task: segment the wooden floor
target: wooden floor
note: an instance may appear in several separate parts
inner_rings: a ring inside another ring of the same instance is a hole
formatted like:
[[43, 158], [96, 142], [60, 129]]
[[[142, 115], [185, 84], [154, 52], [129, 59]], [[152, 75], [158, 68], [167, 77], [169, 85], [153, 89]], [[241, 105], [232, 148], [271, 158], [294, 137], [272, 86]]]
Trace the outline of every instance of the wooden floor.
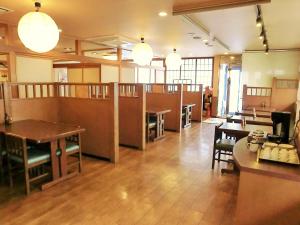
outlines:
[[18, 189], [10, 190], [6, 187], [0, 187], [0, 224], [61, 225], [87, 225], [92, 224], [101, 225], [232, 225], [237, 191], [238, 177], [234, 175], [221, 175], [217, 165], [214, 172], [211, 168], [212, 149], [214, 126], [210, 124], [194, 123], [192, 128], [185, 129], [181, 134], [170, 132], [164, 140], [148, 144], [146, 152], [124, 148], [120, 148], [120, 163], [116, 165], [96, 159], [85, 157], [83, 162], [84, 170], [82, 174], [68, 181], [58, 185], [46, 191], [35, 190], [29, 197], [25, 197]]

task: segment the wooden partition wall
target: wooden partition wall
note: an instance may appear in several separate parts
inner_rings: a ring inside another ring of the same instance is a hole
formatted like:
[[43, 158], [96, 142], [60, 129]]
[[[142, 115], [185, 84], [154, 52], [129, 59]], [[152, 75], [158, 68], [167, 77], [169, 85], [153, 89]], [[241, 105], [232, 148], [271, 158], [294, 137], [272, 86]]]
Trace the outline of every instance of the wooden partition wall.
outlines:
[[270, 107], [274, 108], [278, 111], [287, 111], [294, 112], [295, 108], [295, 104], [297, 100], [297, 96], [298, 86], [299, 80], [295, 79], [281, 79], [273, 78], [272, 87], [250, 87], [246, 85], [243, 86], [243, 109], [252, 106], [262, 106], [264, 103], [266, 107]]
[[245, 85], [243, 87], [243, 109], [245, 109], [252, 106], [260, 107], [263, 105], [265, 105], [267, 107], [271, 107], [272, 92], [272, 88], [266, 87], [252, 87]]
[[182, 104], [183, 88], [182, 84], [146, 84], [146, 109], [169, 109], [172, 111], [166, 114], [165, 123], [165, 129], [179, 132], [181, 131], [182, 117]]
[[14, 121], [28, 119], [37, 119], [49, 121], [76, 124], [86, 129], [82, 136], [82, 152], [88, 154], [95, 156], [110, 159], [113, 163], [118, 161], [119, 130], [118, 125], [118, 87], [117, 83], [103, 84], [49, 83], [7, 83], [7, 91], [8, 95], [5, 99], [9, 102], [7, 111]]
[[145, 85], [141, 84], [126, 84], [122, 83], [124, 84], [119, 84], [119, 136], [120, 134], [119, 140], [119, 144], [134, 147], [142, 150], [145, 149], [145, 144], [146, 114], [146, 102]]
[[297, 100], [298, 85], [299, 81], [300, 80], [294, 79], [280, 79], [274, 78], [273, 80], [272, 93], [272, 100], [271, 98], [272, 105], [276, 110], [285, 111], [289, 111], [294, 113], [295, 109], [295, 104]]
[[195, 121], [201, 122], [202, 121], [202, 117], [203, 99], [203, 85], [201, 84], [184, 84], [183, 87], [183, 104], [195, 104], [195, 105], [192, 110], [192, 120]]

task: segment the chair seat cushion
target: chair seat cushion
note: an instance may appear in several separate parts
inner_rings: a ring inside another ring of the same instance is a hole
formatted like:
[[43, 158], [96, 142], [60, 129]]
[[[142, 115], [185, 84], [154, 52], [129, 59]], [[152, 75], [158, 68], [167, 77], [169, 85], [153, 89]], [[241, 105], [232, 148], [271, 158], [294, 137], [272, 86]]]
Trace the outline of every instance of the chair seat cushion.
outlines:
[[151, 122], [148, 124], [149, 128], [152, 128], [156, 126], [156, 123], [152, 122]]
[[[79, 145], [73, 142], [71, 142], [67, 141], [66, 144], [66, 152], [69, 153], [73, 151], [79, 150]], [[61, 149], [58, 149], [57, 153], [56, 153], [58, 156], [61, 155]]]
[[[31, 164], [39, 162], [45, 160], [50, 160], [50, 152], [48, 151], [43, 150], [34, 148], [30, 148], [29, 150], [28, 148], [28, 164]], [[12, 155], [11, 154], [10, 159], [21, 163], [23, 162], [23, 159], [19, 157]]]
[[231, 139], [221, 139], [217, 141], [216, 146], [217, 149], [224, 150], [232, 151], [233, 149], [234, 144], [235, 146], [235, 141]]
[[66, 152], [71, 152], [77, 150], [79, 150], [79, 145], [73, 142], [67, 142], [66, 145]]

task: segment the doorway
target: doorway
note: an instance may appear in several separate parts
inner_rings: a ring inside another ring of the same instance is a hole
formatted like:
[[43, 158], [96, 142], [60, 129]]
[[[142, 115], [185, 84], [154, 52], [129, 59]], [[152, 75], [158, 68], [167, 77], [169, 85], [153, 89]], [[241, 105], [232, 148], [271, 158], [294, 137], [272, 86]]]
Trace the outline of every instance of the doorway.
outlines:
[[219, 89], [218, 106], [218, 116], [222, 117], [227, 115], [228, 114], [233, 114], [237, 111], [240, 111], [242, 107], [242, 96], [241, 71], [240, 67], [231, 67], [230, 65], [226, 64], [221, 64], [220, 69]]

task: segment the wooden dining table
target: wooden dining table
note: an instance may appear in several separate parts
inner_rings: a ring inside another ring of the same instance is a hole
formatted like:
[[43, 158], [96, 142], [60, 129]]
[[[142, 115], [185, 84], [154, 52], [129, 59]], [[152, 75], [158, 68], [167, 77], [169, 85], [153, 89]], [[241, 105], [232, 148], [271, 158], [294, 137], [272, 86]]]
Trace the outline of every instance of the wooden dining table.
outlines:
[[189, 127], [191, 126], [192, 118], [192, 108], [197, 104], [191, 103], [187, 104], [183, 104], [182, 107], [182, 127], [185, 128]]
[[[48, 188], [60, 182], [76, 175], [76, 173], [67, 174], [67, 164], [66, 143], [65, 138], [74, 135], [82, 133], [85, 129], [75, 125], [66, 124], [62, 123], [57, 123], [38, 120], [31, 120], [26, 120], [16, 121], [9, 125], [0, 125], [0, 132], [7, 134], [11, 134], [21, 136], [26, 138], [27, 140], [37, 144], [50, 143], [51, 149], [51, 157], [52, 177], [52, 181], [41, 186], [43, 190]], [[60, 149], [62, 154], [58, 157], [57, 151]]]
[[229, 136], [233, 136], [237, 138], [238, 139], [248, 136], [251, 131], [260, 130], [261, 130], [267, 133], [272, 134], [273, 132], [273, 128], [270, 126], [261, 125], [249, 124], [244, 125], [246, 126], [242, 126], [242, 124], [238, 123], [226, 122], [223, 122], [219, 129], [223, 132], [229, 135]]
[[273, 126], [273, 122], [271, 118], [258, 117], [244, 116], [239, 115], [235, 115], [231, 117], [228, 117], [227, 120], [229, 122], [242, 123], [245, 118], [247, 124], [262, 125], [269, 126]]
[[[253, 117], [254, 115], [254, 111], [252, 110], [240, 110], [242, 111], [238, 111], [235, 113], [236, 115], [247, 116]], [[256, 117], [271, 118], [271, 112], [267, 112], [257, 111], [255, 113]]]
[[[155, 118], [156, 128], [155, 136], [153, 140], [154, 141], [158, 140], [164, 137], [165, 136], [164, 132], [165, 114], [171, 112], [171, 110], [170, 109], [156, 108], [148, 108], [146, 111], [147, 124], [151, 123], [150, 122], [150, 117], [154, 117]], [[149, 132], [148, 130], [147, 133]]]
[[276, 109], [272, 107], [268, 107], [256, 106], [249, 106], [244, 109], [249, 110], [253, 110], [254, 108], [256, 112], [272, 112], [276, 111]]

